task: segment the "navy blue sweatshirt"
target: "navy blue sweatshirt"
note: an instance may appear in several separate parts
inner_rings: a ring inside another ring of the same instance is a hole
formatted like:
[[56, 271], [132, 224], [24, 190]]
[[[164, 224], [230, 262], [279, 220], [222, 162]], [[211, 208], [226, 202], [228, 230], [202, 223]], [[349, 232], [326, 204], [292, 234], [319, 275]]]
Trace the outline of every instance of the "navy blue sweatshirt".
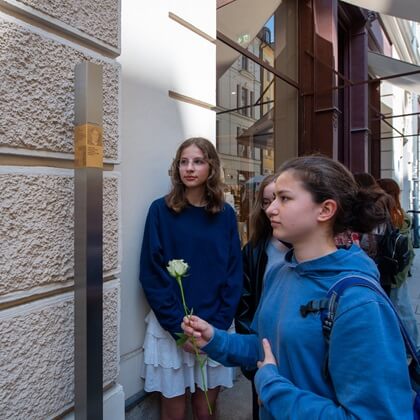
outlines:
[[231, 206], [225, 204], [223, 210], [216, 214], [210, 214], [202, 207], [189, 206], [179, 213], [174, 212], [166, 204], [163, 197], [151, 203], [146, 221], [140, 261], [140, 280], [149, 303], [162, 327], [174, 336], [175, 332], [182, 332], [180, 325], [184, 314], [179, 287], [174, 277], [170, 276], [166, 269], [169, 261], [173, 259], [183, 259], [190, 267], [187, 276], [183, 278], [183, 284], [187, 306], [196, 314], [220, 329], [227, 330], [231, 324], [238, 304], [242, 289], [242, 258], [235, 214]]

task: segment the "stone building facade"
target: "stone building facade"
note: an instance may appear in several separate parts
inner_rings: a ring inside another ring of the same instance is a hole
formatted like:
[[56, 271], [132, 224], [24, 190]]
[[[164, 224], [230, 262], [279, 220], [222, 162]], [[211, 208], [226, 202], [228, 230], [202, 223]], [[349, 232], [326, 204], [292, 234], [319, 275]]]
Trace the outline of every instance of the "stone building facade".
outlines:
[[[131, 0], [32, 1], [0, 0], [0, 238], [0, 418], [27, 419], [72, 418], [74, 414], [74, 149], [75, 64], [86, 60], [103, 65], [103, 132], [104, 154], [103, 221], [103, 353], [104, 419], [117, 420], [146, 397], [140, 376], [145, 315], [149, 309], [138, 282], [140, 245], [147, 209], [153, 199], [166, 193], [169, 186], [168, 167], [179, 143], [188, 137], [203, 136], [215, 141], [215, 115], [216, 11], [216, 0], [180, 0], [176, 2], [156, 1], [152, 5]], [[153, 403], [148, 413], [158, 413]]]
[[[138, 281], [140, 245], [149, 204], [169, 190], [168, 168], [180, 142], [191, 136], [203, 136], [216, 143], [216, 136], [224, 136], [222, 125], [217, 131], [216, 114], [221, 111], [216, 95], [220, 50], [234, 58], [226, 64], [252, 62], [276, 81], [266, 100], [276, 104], [271, 114], [267, 108], [253, 114], [253, 148], [270, 149], [270, 168], [292, 156], [319, 151], [339, 159], [355, 171], [398, 177], [392, 164], [401, 154], [407, 164], [416, 158], [418, 184], [418, 136], [403, 144], [405, 150], [387, 149], [378, 140], [384, 132], [384, 84], [370, 68], [368, 54], [374, 52], [420, 65], [419, 55], [406, 55], [399, 46], [406, 46], [408, 28], [348, 3], [368, 5], [368, 0], [342, 2], [337, 0], [267, 0], [263, 2], [226, 0], [188, 0], [141, 2], [137, 0], [0, 0], [0, 418], [29, 419], [72, 418], [74, 405], [74, 180], [74, 153], [73, 149], [75, 64], [87, 60], [102, 65], [104, 109], [103, 128], [104, 152], [103, 226], [104, 372], [104, 419], [158, 418], [158, 402], [146, 394], [140, 374], [143, 361], [144, 320], [149, 308]], [[245, 40], [268, 25], [274, 15], [273, 33], [276, 43], [270, 43], [270, 57], [252, 53]], [[256, 152], [249, 168], [235, 168], [250, 177], [264, 175], [264, 162], [255, 163], [263, 154]], [[219, 149], [231, 159], [246, 160], [235, 155], [245, 150], [235, 128], [230, 144], [237, 144], [230, 151]], [[408, 104], [395, 114], [419, 112], [418, 97], [398, 93]], [[419, 132], [418, 116], [415, 123], [407, 119], [404, 126]], [[219, 96], [238, 94], [228, 83]], [[257, 93], [255, 88], [248, 104], [258, 107]], [[397, 25], [406, 31], [388, 37]], [[394, 54], [382, 40], [395, 45]], [[250, 180], [238, 178], [238, 186]], [[352, 86], [350, 81], [368, 81]], [[383, 114], [373, 115], [372, 109], [380, 110]], [[403, 198], [409, 206], [409, 193]]]
[[116, 59], [120, 51], [120, 5], [118, 0], [82, 1], [6, 1], [0, 3], [0, 218], [0, 417], [6, 419], [44, 419], [62, 416], [73, 407], [74, 326], [73, 305], [74, 249], [73, 150], [74, 108], [74, 68], [77, 63], [86, 60], [103, 65], [104, 119], [103, 123], [105, 168], [103, 197], [104, 201], [104, 283], [103, 287], [104, 325], [103, 345], [105, 402], [122, 414], [124, 409], [124, 394], [116, 381], [119, 371], [119, 329], [121, 256], [120, 177], [117, 168], [120, 161], [120, 90], [121, 68]]

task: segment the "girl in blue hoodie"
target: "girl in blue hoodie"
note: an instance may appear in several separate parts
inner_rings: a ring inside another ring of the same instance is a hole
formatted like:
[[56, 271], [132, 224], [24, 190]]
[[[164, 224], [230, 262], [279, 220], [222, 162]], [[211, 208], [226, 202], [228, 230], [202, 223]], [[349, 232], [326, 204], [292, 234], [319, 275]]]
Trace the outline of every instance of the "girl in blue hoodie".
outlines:
[[319, 313], [312, 313], [305, 317], [300, 314], [300, 306], [311, 300], [325, 298], [328, 289], [338, 280], [349, 275], [367, 277], [377, 281], [379, 277], [375, 264], [358, 246], [337, 250], [334, 240], [335, 235], [347, 229], [360, 232], [370, 232], [375, 225], [384, 221], [383, 207], [377, 204], [381, 197], [365, 191], [359, 191], [351, 173], [340, 163], [319, 155], [290, 159], [280, 169], [276, 184], [276, 199], [267, 210], [275, 237], [294, 245], [286, 256], [286, 263], [274, 270], [267, 276], [262, 299], [253, 322], [254, 335], [227, 334], [195, 316], [184, 318], [183, 328], [210, 357], [228, 366], [259, 366], [254, 381], [261, 402], [260, 411], [261, 419], [413, 419], [412, 397], [404, 344], [394, 312], [380, 295], [365, 287], [353, 287], [346, 289], [340, 300], [330, 338], [328, 364], [329, 378], [323, 376], [323, 364], [326, 350]]

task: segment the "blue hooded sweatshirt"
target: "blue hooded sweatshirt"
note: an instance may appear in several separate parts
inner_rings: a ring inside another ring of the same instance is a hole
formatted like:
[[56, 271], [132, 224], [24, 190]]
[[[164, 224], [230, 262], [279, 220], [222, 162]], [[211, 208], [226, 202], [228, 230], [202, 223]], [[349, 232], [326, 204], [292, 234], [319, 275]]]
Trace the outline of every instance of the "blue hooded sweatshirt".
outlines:
[[360, 275], [378, 281], [379, 276], [375, 264], [360, 248], [353, 246], [349, 249], [340, 249], [333, 253], [317, 259], [297, 263], [291, 250], [286, 256], [286, 264], [270, 272], [266, 280], [264, 292], [252, 326], [258, 335], [245, 336], [237, 334], [230, 335], [216, 329], [213, 339], [203, 349], [209, 356], [227, 366], [255, 367], [256, 361], [264, 359], [261, 344], [262, 337], [269, 340], [278, 365], [268, 364], [259, 369], [255, 377], [255, 385], [262, 404], [260, 411], [260, 419], [376, 419], [413, 419], [412, 395], [407, 365], [405, 348], [396, 317], [387, 302], [377, 293], [367, 288], [355, 286], [346, 289], [340, 300], [330, 338], [329, 365], [330, 380], [323, 377], [322, 369], [326, 349], [319, 312], [302, 317], [299, 307], [311, 300], [325, 298], [328, 290], [339, 279], [351, 275]]

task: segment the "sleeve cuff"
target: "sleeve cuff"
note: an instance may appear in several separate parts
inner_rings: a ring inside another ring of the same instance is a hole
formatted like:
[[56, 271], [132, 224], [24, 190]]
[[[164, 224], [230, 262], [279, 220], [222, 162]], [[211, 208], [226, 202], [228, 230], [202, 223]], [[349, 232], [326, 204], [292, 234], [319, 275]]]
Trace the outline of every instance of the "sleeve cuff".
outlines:
[[260, 392], [266, 382], [272, 380], [274, 375], [275, 376], [279, 376], [277, 365], [272, 364], [268, 364], [258, 369], [256, 374], [255, 375], [254, 380], [256, 389], [258, 394], [261, 395], [261, 393]]
[[214, 332], [213, 336], [210, 340], [202, 349], [204, 352], [209, 353], [211, 352], [220, 350], [220, 347], [223, 341], [223, 332], [225, 331], [222, 331], [217, 328], [213, 327], [214, 328]]

